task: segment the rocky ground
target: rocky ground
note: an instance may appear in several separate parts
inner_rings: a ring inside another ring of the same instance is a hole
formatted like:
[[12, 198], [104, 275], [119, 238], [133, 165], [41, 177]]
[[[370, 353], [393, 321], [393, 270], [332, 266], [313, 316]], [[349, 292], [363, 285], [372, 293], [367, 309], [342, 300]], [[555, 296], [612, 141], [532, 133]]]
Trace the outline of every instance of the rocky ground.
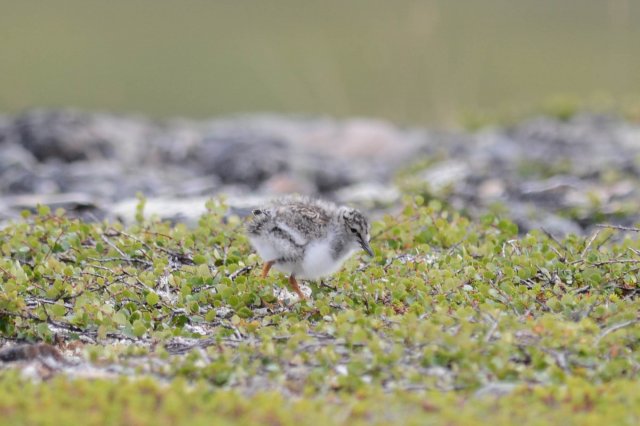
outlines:
[[20, 211], [44, 203], [90, 219], [107, 217], [130, 221], [134, 219], [137, 192], [147, 196], [146, 211], [164, 218], [192, 222], [204, 211], [204, 201], [214, 195], [223, 193], [238, 211], [273, 195], [294, 192], [312, 194], [378, 211], [393, 208], [403, 191], [441, 200], [475, 218], [492, 211], [509, 216], [525, 231], [540, 227], [557, 236], [588, 233], [593, 225], [603, 222], [630, 225], [640, 220], [640, 125], [609, 115], [579, 114], [565, 121], [549, 117], [533, 118], [510, 127], [486, 129], [477, 133], [439, 132], [421, 128], [400, 128], [385, 122], [365, 119], [337, 120], [316, 117], [261, 115], [232, 117], [199, 122], [183, 120], [155, 122], [141, 117], [91, 113], [68, 110], [31, 110], [20, 115], [0, 117], [0, 222], [17, 217]]

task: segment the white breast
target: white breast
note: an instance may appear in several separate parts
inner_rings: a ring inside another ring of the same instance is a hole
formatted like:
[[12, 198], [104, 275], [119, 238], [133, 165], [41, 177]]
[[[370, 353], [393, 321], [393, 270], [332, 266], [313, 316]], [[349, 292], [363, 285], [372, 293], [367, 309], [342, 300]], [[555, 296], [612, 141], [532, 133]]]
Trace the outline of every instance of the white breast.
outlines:
[[263, 260], [268, 261], [276, 259], [282, 257], [282, 252], [277, 245], [272, 241], [267, 238], [260, 236], [254, 236], [249, 238], [252, 245]]
[[306, 249], [304, 259], [295, 272], [300, 278], [309, 279], [314, 279], [331, 274], [337, 271], [348, 257], [352, 254], [354, 250], [346, 251], [344, 255], [338, 259], [334, 259], [331, 252], [330, 239], [324, 239], [309, 244]]

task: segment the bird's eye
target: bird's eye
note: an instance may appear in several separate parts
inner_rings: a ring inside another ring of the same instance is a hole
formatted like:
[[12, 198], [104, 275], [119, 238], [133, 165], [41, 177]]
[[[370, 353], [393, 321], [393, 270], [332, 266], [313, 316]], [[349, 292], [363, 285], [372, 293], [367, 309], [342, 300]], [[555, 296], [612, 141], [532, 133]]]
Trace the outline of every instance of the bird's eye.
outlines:
[[350, 227], [350, 231], [355, 234], [359, 233], [358, 232], [358, 231], [357, 229], [352, 227], [351, 229]]

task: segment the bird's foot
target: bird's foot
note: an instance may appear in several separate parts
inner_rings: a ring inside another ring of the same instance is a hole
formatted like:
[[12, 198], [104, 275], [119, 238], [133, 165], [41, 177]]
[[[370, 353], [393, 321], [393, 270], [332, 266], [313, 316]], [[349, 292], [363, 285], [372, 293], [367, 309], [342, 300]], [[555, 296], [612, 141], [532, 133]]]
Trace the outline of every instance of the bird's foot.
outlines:
[[275, 302], [268, 302], [261, 297], [260, 299], [261, 303], [262, 306], [268, 309], [275, 310], [285, 307], [282, 301], [278, 299], [277, 298]]
[[276, 261], [266, 261], [262, 269], [261, 278], [266, 278], [271, 268], [275, 262]]
[[302, 292], [297, 282], [297, 281], [293, 275], [292, 274], [289, 278], [289, 284], [293, 291], [299, 296], [300, 300], [306, 300], [307, 296]]

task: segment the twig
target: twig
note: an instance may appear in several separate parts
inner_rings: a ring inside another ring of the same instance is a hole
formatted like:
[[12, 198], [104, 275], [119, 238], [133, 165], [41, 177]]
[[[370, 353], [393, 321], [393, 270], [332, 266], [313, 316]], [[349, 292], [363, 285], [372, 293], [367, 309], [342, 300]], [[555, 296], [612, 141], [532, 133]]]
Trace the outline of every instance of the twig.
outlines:
[[581, 254], [581, 258], [584, 258], [586, 254], [595, 240], [598, 236], [600, 232], [600, 230], [597, 230], [592, 236], [589, 240]]
[[580, 318], [575, 322], [577, 322], [588, 317], [593, 311], [596, 307], [600, 305], [600, 302], [597, 300], [589, 306], [581, 315]]
[[0, 267], [0, 271], [1, 271], [5, 274], [10, 278], [12, 279], [16, 279], [16, 276], [8, 271], [2, 267]]
[[[563, 263], [565, 262], [566, 258], [566, 256], [563, 256], [558, 250], [558, 249], [551, 245], [548, 247], [558, 256], [558, 260]], [[582, 262], [582, 258], [578, 261]]]
[[490, 342], [498, 326], [498, 321], [494, 319], [491, 315], [487, 314], [485, 314], [485, 319], [489, 319], [492, 324], [491, 327], [488, 332], [484, 339], [485, 342], [488, 343]]
[[230, 238], [228, 242], [228, 245], [225, 246], [223, 250], [223, 254], [222, 265], [225, 266], [227, 265], [228, 253], [231, 246], [235, 240], [234, 238]]
[[[105, 234], [101, 235], [102, 240], [115, 250], [121, 255], [123, 259], [119, 259], [128, 262], [135, 262], [143, 264], [150, 267], [154, 264], [150, 261], [137, 258], [133, 258], [129, 256], [125, 253], [111, 241], [107, 237]], [[144, 252], [142, 253], [148, 258], [150, 257]]]
[[591, 287], [590, 285], [585, 285], [585, 286], [578, 288], [572, 289], [571, 292], [575, 294], [580, 294], [588, 291]]
[[489, 285], [500, 295], [503, 300], [497, 299], [498, 301], [507, 306], [510, 307], [516, 316], [520, 316], [520, 313], [510, 300], [510, 296], [503, 290], [499, 287], [499, 283], [502, 281], [503, 275], [501, 271], [499, 271], [496, 278], [488, 281]]
[[332, 286], [328, 284], [323, 280], [320, 280], [320, 287], [323, 287], [331, 290], [332, 291], [336, 291], [337, 289], [337, 287]]
[[[174, 251], [158, 245], [155, 241], [153, 244], [155, 248], [181, 261], [186, 264], [193, 265], [194, 263], [191, 255]], [[123, 235], [140, 243], [150, 251], [153, 251], [151, 247], [143, 241], [134, 236], [124, 232], [118, 231]], [[167, 238], [173, 241], [176, 239], [169, 235], [161, 233], [144, 230], [143, 229], [143, 233]]]
[[615, 229], [625, 231], [640, 232], [640, 228], [633, 227], [629, 227], [617, 225], [607, 224], [597, 224], [596, 227], [603, 228]]
[[[187, 264], [193, 265], [194, 263], [191, 255], [177, 252], [163, 247], [154, 242], [154, 247], [163, 252], [178, 259], [184, 263]], [[130, 239], [139, 243], [145, 247], [149, 252], [153, 253], [153, 249], [146, 243], [140, 239], [134, 236], [123, 231], [117, 231], [122, 235]], [[174, 240], [172, 237], [164, 234], [157, 233], [153, 233], [146, 231], [144, 232], [158, 235]], [[145, 252], [143, 252], [145, 256], [151, 261], [154, 260]]]
[[242, 268], [241, 268], [229, 275], [229, 279], [232, 281], [233, 281], [240, 275], [250, 271], [253, 269], [253, 266], [249, 265]]
[[598, 250], [608, 242], [613, 237], [614, 233], [610, 233], [610, 234], [606, 236], [603, 240], [598, 243], [596, 247], [596, 250]]
[[[55, 300], [45, 299], [47, 298], [30, 297], [26, 296], [28, 297], [25, 297], [25, 303], [28, 304], [34, 304], [37, 306], [38, 303], [44, 304], [55, 305], [57, 304], [57, 301], [62, 299], [64, 298], [59, 298]], [[73, 309], [75, 305], [68, 303], [64, 303], [63, 306], [68, 309]]]
[[[547, 235], [551, 240], [557, 244], [557, 246], [561, 248], [566, 254], [567, 252], [567, 250], [565, 246], [549, 231], [542, 227], [541, 229], [545, 235]], [[561, 256], [564, 258], [566, 258], [566, 256]]]
[[111, 241], [109, 240], [105, 234], [103, 234], [102, 236], [101, 234], [101, 239], [111, 247], [119, 253], [122, 257], [127, 258], [128, 256], [118, 247]]
[[153, 264], [146, 260], [138, 258], [126, 257], [115, 257], [101, 258], [87, 257], [86, 259], [93, 261], [100, 262], [104, 262], [121, 261], [131, 263], [139, 263], [143, 264], [147, 266], [153, 266], [151, 265]]
[[609, 334], [621, 329], [637, 323], [640, 322], [640, 318], [635, 318], [635, 319], [622, 322], [614, 325], [603, 330], [596, 339], [595, 344], [598, 345], [602, 338]]
[[563, 371], [568, 372], [569, 370], [569, 365], [566, 352], [547, 348], [541, 348], [543, 352], [544, 352], [552, 356], [556, 362], [557, 366], [563, 370]]
[[56, 245], [64, 234], [64, 230], [61, 230], [60, 234], [57, 236], [52, 245], [49, 245], [48, 250], [42, 261], [43, 262], [44, 262], [48, 259]]
[[123, 231], [118, 231], [120, 234], [139, 243], [145, 247], [148, 251], [152, 251], [150, 246], [148, 244], [136, 237]]
[[507, 245], [511, 246], [513, 250], [516, 254], [521, 255], [522, 253], [521, 249], [517, 244], [517, 240], [513, 239], [506, 241], [502, 246], [501, 252], [503, 257], [507, 258], [506, 257], [506, 247]]
[[608, 264], [613, 264], [634, 263], [640, 263], [640, 259], [611, 259], [613, 260], [608, 260], [599, 262], [591, 263], [592, 266], [600, 266]]

